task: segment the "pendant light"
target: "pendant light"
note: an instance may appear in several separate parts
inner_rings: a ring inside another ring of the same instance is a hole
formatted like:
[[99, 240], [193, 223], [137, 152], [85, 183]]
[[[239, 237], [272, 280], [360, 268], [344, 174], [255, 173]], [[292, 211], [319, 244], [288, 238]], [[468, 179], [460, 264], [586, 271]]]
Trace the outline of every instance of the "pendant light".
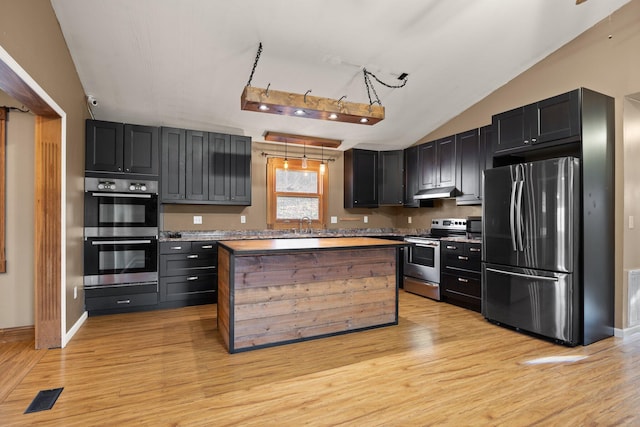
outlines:
[[307, 165], [306, 150], [306, 142], [304, 145], [304, 149], [302, 161], [302, 167], [303, 169], [307, 169], [308, 163]]
[[285, 154], [284, 165], [284, 169], [288, 169], [289, 165], [288, 163], [287, 152], [287, 144], [285, 140]]
[[324, 164], [323, 153], [323, 145], [321, 145], [321, 161], [320, 168], [319, 170], [322, 175], [325, 173], [326, 167], [325, 162]]

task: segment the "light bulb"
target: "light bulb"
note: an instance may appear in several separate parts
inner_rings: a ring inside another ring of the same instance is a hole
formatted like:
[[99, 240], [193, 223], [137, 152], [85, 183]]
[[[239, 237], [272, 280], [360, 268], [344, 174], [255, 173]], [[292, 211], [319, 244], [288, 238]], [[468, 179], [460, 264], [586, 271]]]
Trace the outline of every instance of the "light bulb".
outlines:
[[324, 174], [326, 169], [326, 167], [325, 163], [321, 163], [320, 166], [320, 174]]
[[332, 113], [329, 115], [329, 119], [330, 119], [334, 120], [338, 118], [338, 115], [336, 113]]
[[307, 155], [303, 156], [302, 161], [302, 168], [305, 169], [306, 169], [308, 165], [307, 164], [307, 160], [306, 156]]
[[284, 169], [288, 169], [289, 165], [288, 163], [288, 159], [285, 158], [284, 163]]
[[368, 119], [363, 117], [363, 118], [360, 119], [360, 122], [363, 123], [367, 123], [368, 121]]
[[262, 103], [259, 107], [259, 108], [261, 111], [265, 111], [269, 110], [269, 107], [267, 105], [263, 104]]

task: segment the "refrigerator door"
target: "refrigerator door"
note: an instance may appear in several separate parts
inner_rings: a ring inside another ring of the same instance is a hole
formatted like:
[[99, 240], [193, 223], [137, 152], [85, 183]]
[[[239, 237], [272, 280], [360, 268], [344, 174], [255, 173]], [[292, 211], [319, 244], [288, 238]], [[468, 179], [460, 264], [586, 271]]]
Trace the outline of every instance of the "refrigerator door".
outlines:
[[507, 265], [516, 265], [518, 257], [515, 236], [515, 199], [518, 187], [516, 174], [520, 170], [515, 165], [491, 169], [484, 171], [483, 183], [484, 187], [482, 234], [483, 239], [482, 252], [483, 261]]
[[578, 158], [564, 157], [520, 165], [523, 173], [516, 192], [515, 210], [516, 224], [516, 242], [519, 252], [517, 266], [552, 271], [573, 272], [576, 265], [579, 245], [578, 241], [580, 178]]
[[482, 274], [482, 314], [489, 320], [554, 339], [570, 345], [579, 345], [579, 314], [578, 310], [579, 282], [574, 274], [549, 272], [537, 270], [508, 267], [493, 264], [483, 263]]

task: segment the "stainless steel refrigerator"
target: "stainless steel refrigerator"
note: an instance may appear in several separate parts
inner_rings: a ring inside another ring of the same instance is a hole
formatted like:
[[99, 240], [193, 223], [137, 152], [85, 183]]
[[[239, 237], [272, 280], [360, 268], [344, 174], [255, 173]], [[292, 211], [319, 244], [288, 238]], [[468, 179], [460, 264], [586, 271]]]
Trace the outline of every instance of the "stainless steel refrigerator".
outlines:
[[490, 321], [544, 336], [568, 345], [580, 344], [581, 311], [580, 282], [580, 162], [571, 156], [553, 159], [516, 164], [487, 170], [484, 174], [485, 197], [483, 201], [482, 314]]

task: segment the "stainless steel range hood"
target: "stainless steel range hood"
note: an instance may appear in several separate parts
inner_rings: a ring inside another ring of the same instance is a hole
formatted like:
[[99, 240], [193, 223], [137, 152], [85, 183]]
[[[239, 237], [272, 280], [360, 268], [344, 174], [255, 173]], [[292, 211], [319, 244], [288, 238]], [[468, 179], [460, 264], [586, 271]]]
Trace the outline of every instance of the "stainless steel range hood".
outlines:
[[455, 197], [460, 193], [455, 186], [449, 186], [447, 187], [442, 187], [420, 190], [414, 195], [414, 200], [422, 200], [444, 198], [448, 198]]

